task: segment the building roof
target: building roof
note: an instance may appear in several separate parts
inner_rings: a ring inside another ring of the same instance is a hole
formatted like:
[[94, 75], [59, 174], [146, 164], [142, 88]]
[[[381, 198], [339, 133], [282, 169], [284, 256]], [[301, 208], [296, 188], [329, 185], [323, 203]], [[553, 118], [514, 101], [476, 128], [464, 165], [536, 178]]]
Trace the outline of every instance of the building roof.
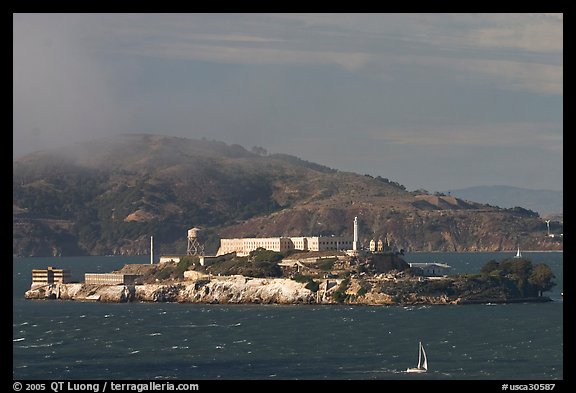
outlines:
[[451, 266], [443, 263], [432, 262], [430, 263], [409, 263], [410, 267], [413, 267], [426, 268], [434, 266], [448, 269], [452, 268]]

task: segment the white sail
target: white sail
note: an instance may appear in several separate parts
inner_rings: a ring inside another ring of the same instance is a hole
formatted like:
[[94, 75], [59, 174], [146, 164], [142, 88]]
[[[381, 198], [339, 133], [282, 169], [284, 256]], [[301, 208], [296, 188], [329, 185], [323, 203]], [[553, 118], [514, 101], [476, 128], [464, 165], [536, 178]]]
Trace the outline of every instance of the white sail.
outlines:
[[522, 254], [521, 254], [519, 246], [518, 245], [517, 253], [515, 257], [516, 258], [521, 258], [522, 256]]
[[424, 360], [422, 366], [423, 369], [427, 370], [428, 368], [426, 352], [425, 352], [424, 348], [420, 343], [421, 348], [421, 352]]
[[416, 368], [408, 368], [406, 371], [410, 373], [422, 373], [427, 372], [428, 366], [426, 353], [423, 346], [421, 342], [419, 342], [418, 364]]

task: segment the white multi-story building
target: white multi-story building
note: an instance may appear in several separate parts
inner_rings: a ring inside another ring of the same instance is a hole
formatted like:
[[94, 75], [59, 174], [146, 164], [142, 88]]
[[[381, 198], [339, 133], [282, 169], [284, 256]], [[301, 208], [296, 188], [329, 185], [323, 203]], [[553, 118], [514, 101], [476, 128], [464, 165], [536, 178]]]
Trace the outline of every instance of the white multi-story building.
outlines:
[[340, 250], [347, 250], [351, 248], [353, 240], [347, 237], [325, 236], [313, 236], [311, 237], [283, 237], [261, 238], [244, 238], [220, 239], [220, 246], [217, 255], [221, 255], [234, 252], [239, 256], [247, 256], [250, 252], [260, 248], [278, 252], [283, 252], [292, 250], [311, 251]]

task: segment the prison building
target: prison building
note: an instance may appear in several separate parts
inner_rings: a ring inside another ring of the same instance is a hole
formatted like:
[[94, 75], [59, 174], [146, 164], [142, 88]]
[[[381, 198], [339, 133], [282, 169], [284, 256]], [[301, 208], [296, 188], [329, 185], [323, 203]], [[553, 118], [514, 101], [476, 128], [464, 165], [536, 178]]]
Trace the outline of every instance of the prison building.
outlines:
[[49, 265], [47, 269], [32, 269], [32, 285], [44, 285], [58, 283], [69, 283], [71, 280], [70, 271], [66, 269], [56, 269]]
[[315, 236], [311, 237], [282, 237], [260, 238], [244, 238], [220, 239], [220, 246], [216, 255], [221, 255], [234, 252], [239, 256], [247, 256], [251, 252], [259, 248], [279, 252], [283, 252], [292, 250], [311, 251], [342, 250], [349, 249], [352, 245], [352, 239], [347, 237], [325, 236]]
[[141, 277], [141, 275], [132, 274], [110, 273], [85, 273], [85, 283], [93, 285], [133, 285], [138, 277]]

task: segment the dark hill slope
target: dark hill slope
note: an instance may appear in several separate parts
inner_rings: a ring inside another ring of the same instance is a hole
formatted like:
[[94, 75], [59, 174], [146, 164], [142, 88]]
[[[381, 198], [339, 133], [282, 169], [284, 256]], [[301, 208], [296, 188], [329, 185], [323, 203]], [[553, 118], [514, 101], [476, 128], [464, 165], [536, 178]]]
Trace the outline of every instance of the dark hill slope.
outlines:
[[561, 245], [543, 237], [547, 226], [535, 213], [521, 209], [502, 209], [446, 196], [419, 195], [407, 191], [399, 184], [380, 177], [375, 178], [336, 170], [284, 154], [260, 155], [250, 152], [238, 145], [230, 145], [220, 142], [141, 134], [102, 139], [61, 149], [35, 153], [15, 160], [13, 171], [13, 254], [20, 255], [140, 254], [149, 252], [149, 235], [154, 235], [160, 252], [184, 252], [186, 248], [186, 229], [193, 227], [203, 227], [208, 252], [215, 251], [219, 237], [339, 234], [351, 233], [353, 216], [360, 216], [362, 241], [385, 236], [404, 249], [428, 251], [514, 250], [520, 238], [522, 249], [560, 249]]

